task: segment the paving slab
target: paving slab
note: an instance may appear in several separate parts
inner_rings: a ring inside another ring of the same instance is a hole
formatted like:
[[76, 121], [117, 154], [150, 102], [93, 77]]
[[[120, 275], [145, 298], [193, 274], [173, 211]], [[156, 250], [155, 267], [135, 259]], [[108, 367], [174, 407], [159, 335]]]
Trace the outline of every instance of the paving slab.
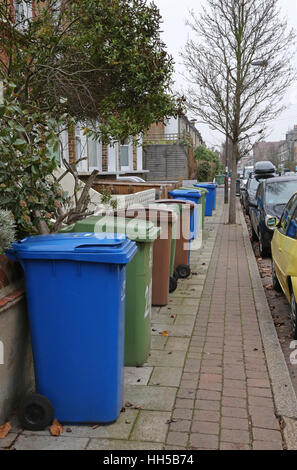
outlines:
[[147, 442], [140, 442], [128, 440], [119, 440], [97, 439], [91, 439], [87, 447], [87, 450], [163, 450], [163, 445], [159, 443]]
[[169, 421], [171, 416], [171, 412], [149, 411], [141, 410], [139, 414], [138, 418], [131, 435], [131, 440], [136, 441], [141, 441], [158, 442], [163, 443], [166, 439], [167, 431], [168, 433]]
[[179, 367], [182, 367], [184, 364], [186, 355], [186, 351], [170, 351], [166, 350], [162, 351], [158, 350], [151, 350], [147, 363], [147, 364], [155, 366]]
[[52, 436], [32, 435], [20, 435], [17, 440], [12, 446], [12, 450], [84, 450], [87, 446], [89, 440], [88, 438], [74, 437], [66, 437], [62, 436], [56, 437]]
[[127, 385], [147, 385], [151, 376], [153, 368], [151, 367], [125, 367], [124, 370], [124, 383]]
[[162, 386], [178, 387], [180, 383], [183, 369], [176, 367], [154, 367], [154, 370], [150, 379], [149, 385]]
[[152, 386], [139, 386], [129, 385], [125, 387], [125, 397], [124, 401], [128, 401], [134, 405], [134, 406], [138, 406], [143, 409], [155, 411], [172, 411], [177, 391], [177, 388], [170, 387]]

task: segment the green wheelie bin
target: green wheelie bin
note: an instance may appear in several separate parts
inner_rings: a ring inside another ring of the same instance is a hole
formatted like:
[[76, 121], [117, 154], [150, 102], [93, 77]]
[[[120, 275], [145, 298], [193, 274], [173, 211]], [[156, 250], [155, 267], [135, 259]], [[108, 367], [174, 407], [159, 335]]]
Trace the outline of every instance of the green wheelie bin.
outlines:
[[83, 220], [79, 221], [63, 230], [63, 232], [92, 232], [125, 233], [132, 240], [136, 242], [138, 248], [137, 253], [128, 265], [126, 271], [125, 344], [124, 360], [125, 366], [141, 366], [147, 359], [150, 351], [151, 335], [151, 315], [152, 293], [152, 278], [153, 246], [154, 242], [159, 236], [161, 229], [155, 226], [152, 222], [139, 219], [126, 218], [109, 216], [90, 216]]
[[201, 200], [202, 208], [202, 227], [204, 230], [204, 224], [206, 205], [206, 195], [208, 194], [208, 190], [204, 188], [200, 188], [193, 186], [187, 186], [185, 187], [181, 187], [177, 189], [181, 190], [188, 189], [194, 190], [198, 190], [201, 195], [201, 197], [199, 200], [199, 205]]
[[224, 183], [225, 175], [223, 174], [218, 174], [220, 175], [216, 175], [215, 178], [217, 184], [219, 185], [223, 185]]

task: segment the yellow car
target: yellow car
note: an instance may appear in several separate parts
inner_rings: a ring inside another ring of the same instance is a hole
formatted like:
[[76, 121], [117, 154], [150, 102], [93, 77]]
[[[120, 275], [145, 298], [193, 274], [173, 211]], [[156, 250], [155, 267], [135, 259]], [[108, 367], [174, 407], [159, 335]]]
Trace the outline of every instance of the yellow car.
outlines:
[[271, 245], [272, 257], [272, 281], [274, 289], [279, 291], [283, 290], [287, 298], [291, 305], [291, 316], [294, 339], [297, 339], [297, 310], [296, 306], [297, 292], [297, 191], [289, 201], [284, 210], [281, 218], [279, 222], [275, 221], [276, 225]]

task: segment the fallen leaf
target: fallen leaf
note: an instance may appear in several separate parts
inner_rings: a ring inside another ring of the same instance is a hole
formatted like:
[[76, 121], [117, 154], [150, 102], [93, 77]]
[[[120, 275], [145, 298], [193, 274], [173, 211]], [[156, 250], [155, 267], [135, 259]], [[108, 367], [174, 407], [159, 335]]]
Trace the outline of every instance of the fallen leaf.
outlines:
[[121, 412], [122, 413], [126, 412], [126, 411], [125, 407], [122, 407]]
[[67, 428], [66, 431], [67, 433], [71, 433], [72, 431], [72, 429], [71, 428]]
[[132, 422], [130, 420], [126, 420], [125, 422], [126, 424], [130, 424]]
[[137, 409], [141, 409], [141, 406], [139, 405], [137, 405], [133, 408]]
[[52, 424], [49, 429], [52, 436], [60, 436], [62, 434], [63, 430], [63, 426], [59, 423], [57, 419], [55, 418]]
[[4, 424], [0, 426], [0, 439], [1, 439], [5, 438], [11, 429], [11, 425], [9, 421]]
[[125, 408], [126, 406], [128, 408], [133, 406], [132, 403], [128, 402], [126, 402], [125, 404]]
[[273, 290], [273, 286], [274, 285], [270, 284], [264, 287], [268, 290]]
[[164, 330], [161, 334], [163, 335], [161, 336], [168, 336], [168, 332]]
[[93, 431], [94, 430], [98, 428], [100, 426], [97, 424], [93, 426], [92, 427]]

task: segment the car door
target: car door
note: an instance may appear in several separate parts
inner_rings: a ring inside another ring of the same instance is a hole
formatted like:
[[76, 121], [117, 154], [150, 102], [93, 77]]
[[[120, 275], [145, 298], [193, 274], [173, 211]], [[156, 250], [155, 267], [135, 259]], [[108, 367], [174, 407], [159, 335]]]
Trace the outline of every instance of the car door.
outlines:
[[[249, 213], [251, 224], [254, 230], [255, 230], [255, 212], [256, 208], [252, 206], [249, 206]], [[258, 190], [257, 192], [256, 196], [257, 198]]]
[[288, 277], [292, 268], [292, 259], [296, 259], [293, 255], [297, 248], [297, 242], [296, 237], [297, 230], [294, 230], [294, 223], [297, 229], [297, 195], [294, 195], [285, 208], [281, 218], [280, 223], [274, 235], [273, 246], [273, 258], [275, 270], [279, 281], [287, 297], [289, 296], [288, 287]]
[[258, 188], [256, 195], [256, 198], [257, 206], [253, 208], [252, 213], [252, 223], [254, 230], [259, 237], [259, 227], [261, 215], [261, 213], [263, 210], [263, 183], [261, 183]]

